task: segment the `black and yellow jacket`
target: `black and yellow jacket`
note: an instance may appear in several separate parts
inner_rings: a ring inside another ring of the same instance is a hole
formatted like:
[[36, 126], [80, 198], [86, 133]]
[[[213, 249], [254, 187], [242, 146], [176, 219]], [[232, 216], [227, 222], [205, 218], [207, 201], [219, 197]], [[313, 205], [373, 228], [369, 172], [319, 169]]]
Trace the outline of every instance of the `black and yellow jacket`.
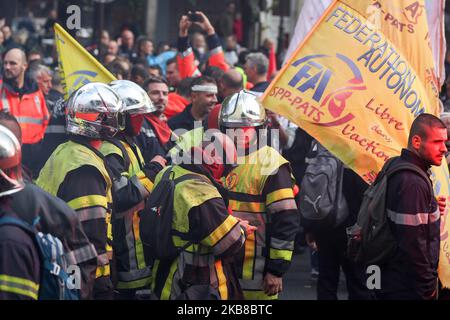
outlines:
[[[243, 298], [234, 268], [234, 264], [230, 261], [241, 249], [245, 239], [244, 231], [236, 218], [228, 214], [226, 204], [214, 181], [200, 165], [180, 165], [171, 167], [174, 174], [172, 178], [176, 179], [187, 174], [198, 174], [200, 179], [189, 179], [175, 184], [174, 203], [174, 213], [172, 225], [173, 241], [176, 247], [181, 248], [189, 242], [193, 242], [173, 261], [156, 260], [153, 268], [152, 289], [154, 294], [161, 300], [177, 299], [183, 292], [184, 288], [194, 285], [208, 285], [217, 292], [222, 300]], [[164, 173], [166, 169], [157, 176], [155, 182], [156, 186]]]

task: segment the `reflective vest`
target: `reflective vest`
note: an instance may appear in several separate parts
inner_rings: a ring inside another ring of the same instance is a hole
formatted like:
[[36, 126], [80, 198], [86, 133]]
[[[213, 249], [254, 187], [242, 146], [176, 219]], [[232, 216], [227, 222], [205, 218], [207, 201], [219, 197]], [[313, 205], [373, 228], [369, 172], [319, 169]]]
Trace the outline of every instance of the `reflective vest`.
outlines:
[[[279, 200], [285, 196], [281, 193], [271, 195], [271, 199], [264, 199], [262, 195], [267, 178], [280, 167], [288, 162], [274, 149], [268, 146], [265, 146], [247, 156], [238, 158], [238, 166], [231, 171], [223, 181], [224, 186], [230, 191], [229, 196], [229, 207], [233, 210], [233, 215], [241, 219], [249, 221], [249, 224], [258, 227], [255, 232], [247, 236], [245, 243], [245, 251], [243, 261], [237, 262], [242, 264], [238, 269], [242, 268], [242, 274], [239, 275], [245, 298], [262, 300], [277, 299], [277, 295], [273, 296], [266, 295], [263, 290], [263, 280], [265, 264], [268, 248], [267, 247], [266, 228], [270, 218], [266, 211], [266, 205]], [[292, 194], [287, 195], [292, 198]]]
[[9, 113], [15, 117], [20, 125], [22, 133], [22, 142], [25, 144], [33, 144], [42, 140], [44, 136], [49, 120], [49, 115], [44, 96], [41, 90], [24, 94], [21, 98], [17, 93], [10, 91], [3, 83], [0, 79], [0, 109]]
[[[106, 186], [106, 197], [98, 195], [89, 195], [74, 199], [67, 203], [72, 209], [77, 210], [81, 208], [99, 206], [107, 210], [106, 218], [108, 237], [111, 241], [111, 216], [110, 209], [112, 202], [112, 196], [111, 191], [112, 183], [103, 161], [98, 155], [88, 148], [80, 144], [73, 141], [69, 141], [57, 147], [42, 169], [36, 183], [43, 189], [56, 197], [59, 189], [65, 178], [70, 172], [87, 165], [91, 166], [97, 169], [104, 179]], [[108, 244], [105, 248], [105, 254], [99, 252], [96, 274], [96, 278], [110, 275], [110, 268], [109, 261], [112, 255], [112, 249]]]
[[[152, 286], [152, 291], [162, 300], [175, 299], [181, 292], [180, 284], [186, 264], [198, 267], [203, 267], [209, 270], [210, 274], [209, 279], [212, 287], [217, 289], [222, 300], [228, 299], [227, 279], [223, 271], [221, 260], [218, 260], [212, 253], [211, 247], [219, 242], [228, 235], [230, 231], [237, 224], [237, 220], [233, 216], [229, 215], [219, 226], [210, 226], [212, 229], [211, 233], [199, 244], [192, 244], [185, 249], [172, 263], [164, 261], [156, 260], [153, 267]], [[177, 184], [174, 193], [174, 212], [172, 226], [173, 234], [172, 238], [175, 246], [181, 248], [191, 240], [189, 220], [189, 211], [194, 207], [200, 206], [207, 201], [214, 198], [222, 198], [217, 189], [211, 184], [194, 179], [189, 179]], [[187, 170], [179, 166], [175, 166], [171, 168], [173, 173], [172, 180], [188, 174], [197, 174]], [[155, 180], [155, 188], [164, 173], [169, 168], [165, 168], [158, 175]], [[198, 174], [204, 180], [209, 180], [206, 176]], [[209, 246], [204, 245], [208, 242]]]
[[[113, 246], [116, 263], [117, 279], [116, 289], [136, 289], [145, 287], [149, 289], [151, 282], [151, 267], [145, 263], [143, 248], [140, 238], [139, 223], [140, 222], [139, 213], [145, 206], [144, 200], [140, 203], [124, 212], [113, 212], [112, 221]], [[129, 160], [128, 168], [127, 172], [122, 173], [127, 179], [138, 178], [141, 186], [145, 188], [148, 196], [154, 185], [142, 170], [145, 163], [142, 155], [138, 147], [134, 145], [135, 153], [132, 148], [127, 142], [116, 140], [126, 152]], [[102, 145], [100, 152], [106, 156], [115, 154], [124, 159], [123, 151], [113, 143], [106, 141]]]

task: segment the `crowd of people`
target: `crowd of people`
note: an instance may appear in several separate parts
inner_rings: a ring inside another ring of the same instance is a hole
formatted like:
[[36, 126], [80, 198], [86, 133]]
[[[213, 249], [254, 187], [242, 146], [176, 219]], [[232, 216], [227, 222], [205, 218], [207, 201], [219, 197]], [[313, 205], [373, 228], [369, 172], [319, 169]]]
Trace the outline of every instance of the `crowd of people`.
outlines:
[[[103, 30], [101, 42], [86, 47], [117, 79], [108, 84], [94, 82], [83, 85], [65, 99], [61, 76], [56, 67], [46, 65], [42, 51], [18, 40], [7, 25], [1, 26], [2, 76], [0, 83], [0, 299], [39, 299], [42, 259], [32, 237], [22, 228], [12, 223], [1, 224], [2, 218], [20, 219], [43, 233], [49, 233], [61, 239], [69, 264], [78, 266], [81, 273], [80, 299], [240, 299], [262, 300], [277, 299], [283, 288], [283, 276], [288, 270], [294, 253], [305, 242], [311, 249], [312, 275], [318, 276], [317, 299], [337, 299], [340, 268], [344, 270], [349, 299], [432, 299], [437, 297], [437, 267], [439, 248], [439, 219], [445, 208], [445, 199], [437, 201], [425, 181], [412, 171], [402, 171], [389, 181], [387, 204], [392, 231], [398, 244], [396, 253], [382, 268], [382, 289], [372, 290], [366, 286], [366, 269], [347, 257], [347, 228], [355, 223], [367, 184], [352, 170], [344, 168], [342, 175], [343, 194], [347, 203], [348, 217], [331, 231], [316, 232], [301, 224], [298, 191], [316, 141], [301, 128], [263, 107], [257, 99], [267, 88], [278, 70], [273, 42], [266, 40], [261, 50], [251, 52], [242, 46], [242, 35], [236, 21], [234, 4], [230, 2], [217, 30], [202, 11], [181, 16], [176, 49], [162, 43], [157, 49], [150, 38], [140, 36], [136, 42], [134, 33], [127, 28], [114, 40]], [[447, 126], [438, 118], [427, 114], [417, 117], [412, 126], [408, 142], [397, 163], [411, 162], [426, 174], [431, 165], [438, 165], [446, 154]], [[146, 227], [143, 216], [153, 209], [146, 206], [168, 179], [174, 183], [170, 237], [178, 254], [173, 260], [151, 255], [142, 228]]]

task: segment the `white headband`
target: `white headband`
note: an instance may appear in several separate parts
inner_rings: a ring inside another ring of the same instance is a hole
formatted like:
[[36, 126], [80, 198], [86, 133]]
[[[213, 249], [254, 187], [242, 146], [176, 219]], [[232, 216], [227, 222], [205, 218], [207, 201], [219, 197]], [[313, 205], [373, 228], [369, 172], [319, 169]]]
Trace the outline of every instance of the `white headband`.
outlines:
[[218, 90], [216, 85], [194, 85], [191, 89], [192, 92], [205, 92], [217, 94]]

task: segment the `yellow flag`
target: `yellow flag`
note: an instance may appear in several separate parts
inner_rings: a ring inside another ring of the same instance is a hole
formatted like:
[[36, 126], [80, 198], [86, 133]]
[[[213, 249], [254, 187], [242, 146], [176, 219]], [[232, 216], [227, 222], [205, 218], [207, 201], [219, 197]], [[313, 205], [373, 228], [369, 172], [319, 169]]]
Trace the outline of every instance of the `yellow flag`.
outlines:
[[[265, 107], [284, 116], [301, 127], [357, 173], [368, 183], [372, 183], [387, 159], [399, 155], [402, 148], [406, 147], [410, 127], [415, 117], [424, 112], [438, 116], [438, 99], [433, 89], [434, 80], [426, 77], [424, 70], [431, 67], [431, 52], [421, 39], [417, 39], [419, 46], [413, 43], [417, 37], [425, 37], [427, 30], [426, 15], [421, 9], [424, 1], [400, 0], [393, 1], [351, 0], [335, 0], [329, 7], [265, 92], [261, 99]], [[439, 275], [443, 285], [450, 288], [450, 251], [448, 235], [450, 221], [441, 221], [441, 250]], [[450, 190], [448, 169], [444, 160], [440, 167], [433, 167], [432, 179], [434, 183], [435, 195], [443, 195], [449, 199]], [[406, 23], [403, 27], [394, 29], [385, 25], [389, 23]], [[406, 15], [411, 22], [411, 27], [399, 17]], [[398, 16], [401, 22], [392, 22]]]
[[108, 83], [117, 79], [69, 34], [57, 23], [54, 25], [55, 35], [55, 39], [59, 63], [58, 63], [65, 92], [65, 98], [67, 99], [73, 91], [85, 84], [91, 82], [99, 82]]

